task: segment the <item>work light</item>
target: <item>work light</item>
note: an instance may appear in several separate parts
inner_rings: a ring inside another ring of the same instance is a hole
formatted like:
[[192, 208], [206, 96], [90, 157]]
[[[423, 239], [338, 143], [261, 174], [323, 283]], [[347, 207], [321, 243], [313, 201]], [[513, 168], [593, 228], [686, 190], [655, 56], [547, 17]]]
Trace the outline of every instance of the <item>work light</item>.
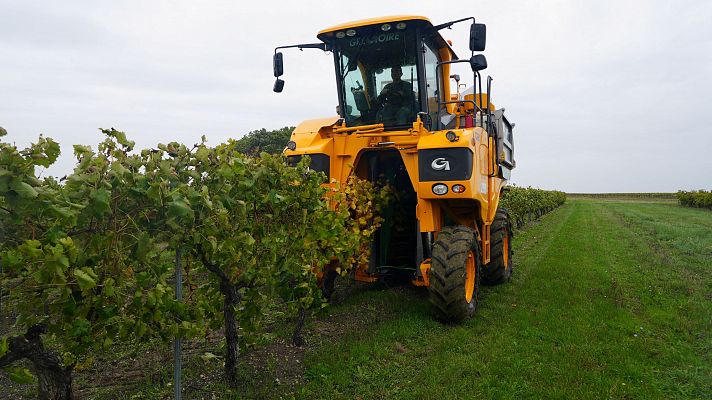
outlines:
[[455, 184], [454, 186], [453, 184], [452, 191], [455, 193], [463, 193], [465, 190], [465, 186], [464, 186], [460, 184]]

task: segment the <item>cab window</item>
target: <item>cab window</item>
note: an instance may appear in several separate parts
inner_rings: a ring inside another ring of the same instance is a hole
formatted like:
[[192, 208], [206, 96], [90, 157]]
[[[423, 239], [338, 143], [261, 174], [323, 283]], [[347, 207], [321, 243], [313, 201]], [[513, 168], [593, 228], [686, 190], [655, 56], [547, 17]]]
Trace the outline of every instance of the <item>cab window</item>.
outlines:
[[427, 107], [430, 120], [434, 123], [438, 117], [438, 97], [439, 95], [438, 86], [440, 70], [437, 69], [438, 58], [437, 53], [430, 44], [424, 42], [423, 45], [425, 72], [425, 77], [427, 100]]
[[338, 76], [343, 95], [342, 103], [344, 107], [342, 113], [348, 126], [355, 126], [382, 123], [388, 128], [401, 127], [411, 125], [420, 109], [418, 86], [416, 43], [415, 32], [407, 30], [384, 33], [380, 31], [361, 30], [357, 35], [336, 40], [335, 49], [339, 66]]

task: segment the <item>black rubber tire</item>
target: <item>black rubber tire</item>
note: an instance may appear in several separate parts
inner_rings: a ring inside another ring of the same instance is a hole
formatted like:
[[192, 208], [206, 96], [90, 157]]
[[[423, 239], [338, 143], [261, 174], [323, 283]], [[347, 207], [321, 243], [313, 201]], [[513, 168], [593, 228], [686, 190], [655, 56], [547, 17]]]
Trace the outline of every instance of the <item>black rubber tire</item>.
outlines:
[[[464, 226], [444, 227], [438, 234], [433, 246], [429, 282], [430, 300], [435, 318], [444, 322], [459, 322], [473, 315], [477, 307], [481, 264], [481, 257], [478, 244], [473, 230]], [[473, 253], [475, 274], [473, 295], [470, 301], [466, 300], [467, 257], [469, 251]]]
[[[483, 269], [482, 283], [488, 285], [494, 285], [504, 283], [509, 281], [513, 272], [512, 251], [512, 225], [507, 210], [503, 208], [498, 208], [495, 218], [490, 228], [491, 249], [490, 258], [490, 263], [486, 264]], [[505, 238], [507, 241], [507, 255], [505, 263]]]

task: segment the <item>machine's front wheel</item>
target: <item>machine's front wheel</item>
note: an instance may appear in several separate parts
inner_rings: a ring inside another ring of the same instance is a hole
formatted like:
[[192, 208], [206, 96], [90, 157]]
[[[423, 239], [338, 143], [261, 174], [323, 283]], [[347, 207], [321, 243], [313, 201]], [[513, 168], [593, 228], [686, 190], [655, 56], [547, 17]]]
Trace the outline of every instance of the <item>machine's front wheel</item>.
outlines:
[[474, 314], [477, 305], [480, 276], [480, 256], [479, 247], [472, 229], [462, 226], [444, 227], [438, 234], [433, 246], [429, 282], [430, 301], [436, 318], [445, 322], [459, 322]]
[[511, 277], [513, 271], [511, 242], [512, 236], [511, 223], [506, 209], [498, 207], [495, 218], [491, 226], [491, 253], [490, 262], [484, 266], [483, 272], [482, 283], [489, 285], [493, 285], [507, 282]]

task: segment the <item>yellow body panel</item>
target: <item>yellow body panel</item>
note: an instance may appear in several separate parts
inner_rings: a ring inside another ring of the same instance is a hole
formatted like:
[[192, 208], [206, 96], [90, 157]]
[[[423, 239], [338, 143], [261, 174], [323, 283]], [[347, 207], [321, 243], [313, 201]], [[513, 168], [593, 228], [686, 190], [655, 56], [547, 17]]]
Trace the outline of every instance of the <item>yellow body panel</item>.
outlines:
[[[459, 224], [471, 227], [481, 234], [484, 262], [489, 262], [489, 226], [493, 221], [499, 199], [499, 194], [506, 181], [494, 176], [495, 166], [492, 140], [484, 129], [479, 127], [452, 130], [458, 137], [457, 141], [451, 142], [445, 138], [446, 130], [433, 132], [426, 130], [418, 120], [411, 129], [400, 131], [383, 131], [379, 125], [349, 128], [336, 124], [336, 118], [305, 121], [296, 128], [290, 139], [296, 143], [296, 150], [285, 150], [285, 155], [326, 154], [330, 156], [330, 181], [334, 183], [345, 182], [358, 164], [360, 158], [366, 151], [397, 150], [401, 156], [418, 199], [416, 211], [421, 232], [437, 232], [442, 229], [446, 215]], [[450, 190], [446, 195], [436, 196], [432, 191], [433, 182], [419, 182], [418, 151], [426, 149], [456, 148], [454, 147], [467, 147], [473, 152], [473, 170], [469, 180], [442, 182], [450, 186], [460, 184], [466, 187], [464, 193], [454, 193]]]
[[311, 133], [318, 133], [321, 128], [335, 124], [340, 118], [339, 116], [333, 116], [335, 117], [316, 119], [308, 120], [304, 121], [297, 126], [293, 132], [294, 134]]
[[[447, 112], [455, 116], [457, 129], [431, 131], [425, 128], [419, 116], [408, 130], [385, 131], [382, 124], [348, 127], [337, 117], [310, 120], [302, 122], [293, 132], [291, 140], [297, 144], [295, 150], [285, 150], [285, 156], [316, 154], [329, 155], [329, 180], [332, 185], [346, 181], [350, 175], [355, 174], [365, 178], [366, 164], [359, 164], [362, 155], [372, 151], [398, 151], [417, 197], [416, 214], [421, 232], [432, 232], [435, 236], [446, 225], [446, 218], [456, 224], [470, 227], [475, 231], [481, 246], [483, 263], [490, 263], [490, 226], [494, 220], [502, 189], [507, 182], [497, 176], [498, 168], [493, 138], [480, 126], [464, 128], [465, 122], [480, 120], [472, 104], [464, 101], [445, 105]], [[419, 177], [418, 152], [429, 149], [464, 148], [472, 152], [472, 172], [469, 179], [460, 181], [420, 182]], [[449, 41], [445, 40], [426, 17], [414, 15], [400, 15], [366, 19], [340, 24], [319, 31], [317, 37], [324, 42], [330, 42], [337, 32], [363, 27], [403, 21], [407, 23], [411, 20], [419, 29], [430, 28], [439, 48], [438, 55], [440, 61], [458, 60]], [[450, 77], [450, 64], [442, 64], [440, 74], [441, 99], [458, 100], [459, 93], [451, 93]], [[419, 266], [420, 274], [413, 282], [420, 286], [429, 286], [428, 272], [431, 264], [428, 258]], [[487, 108], [487, 97], [478, 95], [465, 95], [464, 100], [474, 101], [480, 110]], [[373, 281], [378, 277], [367, 274], [367, 265], [361, 265], [356, 272], [356, 280]], [[432, 186], [437, 183], [445, 183], [450, 190], [444, 195], [435, 195]], [[454, 184], [464, 185], [465, 189], [462, 193], [455, 193], [451, 190]], [[444, 135], [449, 131], [455, 132], [458, 140], [451, 142]], [[495, 111], [494, 105], [490, 103], [490, 110]]]

